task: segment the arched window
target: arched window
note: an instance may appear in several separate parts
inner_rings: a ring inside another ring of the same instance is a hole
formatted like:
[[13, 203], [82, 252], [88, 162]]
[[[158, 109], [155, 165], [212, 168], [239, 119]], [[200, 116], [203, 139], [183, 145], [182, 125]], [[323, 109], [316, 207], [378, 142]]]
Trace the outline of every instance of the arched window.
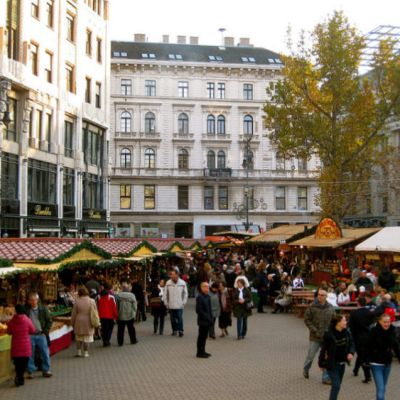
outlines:
[[276, 155], [276, 170], [284, 170], [286, 169], [285, 162], [285, 158], [283, 154], [279, 152], [277, 152]]
[[120, 131], [123, 132], [130, 132], [131, 130], [131, 124], [132, 118], [130, 112], [125, 111], [121, 113], [120, 124]]
[[223, 115], [219, 115], [217, 119], [217, 133], [220, 135], [225, 135], [226, 131], [225, 122], [225, 117]]
[[189, 132], [189, 119], [187, 114], [185, 113], [181, 113], [178, 117], [178, 133], [181, 134], [188, 134]]
[[189, 154], [187, 150], [185, 149], [180, 149], [178, 155], [178, 168], [181, 169], [188, 169], [189, 167]]
[[226, 159], [225, 152], [221, 150], [219, 152], [218, 150], [217, 163], [217, 168], [221, 168], [222, 169], [226, 167]]
[[215, 134], [215, 117], [212, 115], [208, 115], [207, 120], [207, 134]]
[[145, 149], [144, 157], [145, 159], [145, 168], [155, 168], [155, 153], [154, 149], [150, 148], [146, 148], [148, 149]]
[[131, 152], [128, 148], [124, 148], [121, 150], [120, 157], [120, 164], [121, 168], [130, 168], [131, 166]]
[[150, 134], [155, 133], [155, 114], [151, 112], [147, 112], [145, 116], [145, 133]]
[[207, 168], [210, 169], [215, 169], [215, 152], [213, 150], [209, 150], [207, 154]]
[[243, 123], [244, 135], [252, 135], [253, 133], [253, 117], [249, 115], [246, 115], [244, 118]]

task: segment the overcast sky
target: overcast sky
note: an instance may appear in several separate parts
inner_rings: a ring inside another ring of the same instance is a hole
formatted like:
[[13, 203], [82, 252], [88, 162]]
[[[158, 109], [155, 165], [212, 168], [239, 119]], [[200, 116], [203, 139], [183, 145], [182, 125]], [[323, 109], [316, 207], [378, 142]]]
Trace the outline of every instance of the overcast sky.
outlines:
[[133, 40], [133, 33], [145, 33], [149, 41], [160, 42], [163, 34], [170, 34], [170, 42], [176, 42], [176, 35], [196, 36], [200, 37], [200, 44], [209, 45], [220, 45], [221, 39], [219, 28], [226, 28], [225, 36], [233, 36], [237, 40], [241, 37], [249, 37], [252, 44], [279, 52], [286, 52], [286, 32], [289, 24], [295, 34], [302, 29], [309, 31], [318, 23], [334, 10], [343, 10], [353, 24], [357, 26], [361, 32], [367, 33], [379, 25], [400, 25], [400, 0], [240, 0], [202, 0], [198, 1], [188, 0], [148, 0], [144, 1], [130, 0], [112, 0], [110, 21], [111, 39], [116, 40]]

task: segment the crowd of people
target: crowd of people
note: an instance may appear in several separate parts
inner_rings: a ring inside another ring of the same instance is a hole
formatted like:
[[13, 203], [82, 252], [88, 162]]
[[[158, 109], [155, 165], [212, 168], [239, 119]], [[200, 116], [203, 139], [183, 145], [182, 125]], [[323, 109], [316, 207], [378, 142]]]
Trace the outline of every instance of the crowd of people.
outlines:
[[[212, 355], [206, 351], [206, 340], [229, 336], [229, 330], [232, 325], [232, 317], [236, 318], [236, 340], [244, 340], [248, 332], [248, 318], [254, 310], [261, 314], [266, 312], [264, 306], [271, 305], [273, 314], [282, 313], [291, 307], [293, 291], [305, 287], [300, 268], [295, 260], [284, 259], [278, 262], [270, 257], [245, 256], [234, 253], [218, 253], [211, 259], [205, 255], [180, 267], [162, 262], [155, 266], [145, 290], [137, 280], [119, 282], [118, 290], [107, 281], [99, 282], [93, 277], [79, 286], [71, 300], [73, 304], [71, 320], [75, 336], [77, 357], [89, 357], [89, 346], [97, 337], [101, 339], [104, 347], [110, 346], [114, 327], [117, 324], [117, 344], [123, 346], [126, 327], [131, 345], [138, 342], [135, 325], [137, 321], [146, 319], [146, 305], [150, 308], [153, 319], [153, 334], [164, 335], [165, 319], [169, 313], [171, 327], [171, 335], [182, 338], [184, 334], [184, 309], [189, 297], [195, 297], [198, 329], [196, 356], [200, 358], [208, 358]], [[355, 357], [353, 373], [356, 377], [361, 367], [364, 375], [363, 382], [370, 383], [372, 374], [376, 387], [376, 399], [384, 399], [393, 351], [400, 361], [400, 354], [393, 324], [398, 306], [392, 292], [395, 282], [393, 274], [386, 268], [378, 276], [367, 270], [365, 265], [354, 269], [352, 274], [353, 282], [349, 285], [342, 282], [335, 287], [325, 282], [315, 292], [315, 299], [306, 310], [304, 321], [309, 330], [309, 346], [303, 369], [303, 376], [308, 379], [314, 358], [319, 354], [318, 363], [322, 371], [322, 382], [331, 385], [330, 400], [337, 399], [346, 365]], [[51, 377], [48, 335], [51, 325], [50, 314], [44, 305], [40, 304], [37, 293], [29, 293], [27, 307], [16, 306], [17, 314], [10, 323], [9, 332], [12, 336], [12, 355], [16, 369], [15, 385], [23, 385], [25, 376], [32, 378], [39, 365], [44, 377]], [[355, 302], [358, 308], [351, 312], [349, 320], [336, 312], [337, 307]]]

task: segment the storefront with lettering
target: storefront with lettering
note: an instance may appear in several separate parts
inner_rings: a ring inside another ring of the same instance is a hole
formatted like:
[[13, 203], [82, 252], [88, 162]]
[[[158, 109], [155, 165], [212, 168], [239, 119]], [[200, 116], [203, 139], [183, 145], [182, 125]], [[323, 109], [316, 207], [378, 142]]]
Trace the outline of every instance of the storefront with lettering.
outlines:
[[27, 233], [31, 236], [58, 236], [60, 232], [60, 228], [58, 218], [58, 209], [57, 205], [51, 204], [42, 204], [34, 202], [28, 202]]
[[109, 232], [108, 225], [106, 218], [106, 209], [83, 209], [82, 218], [82, 233], [84, 236], [95, 237], [107, 237]]

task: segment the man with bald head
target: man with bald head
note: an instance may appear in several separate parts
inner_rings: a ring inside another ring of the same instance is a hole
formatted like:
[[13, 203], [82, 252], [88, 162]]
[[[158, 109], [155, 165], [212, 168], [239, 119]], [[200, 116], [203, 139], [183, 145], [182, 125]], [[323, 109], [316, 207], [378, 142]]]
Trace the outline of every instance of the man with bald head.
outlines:
[[211, 304], [211, 300], [209, 294], [209, 284], [206, 282], [202, 282], [200, 286], [200, 291], [196, 299], [196, 305], [197, 321], [199, 329], [198, 337], [197, 342], [197, 352], [196, 357], [201, 358], [207, 358], [212, 355], [208, 353], [205, 350], [206, 341], [208, 336], [210, 326], [211, 326], [213, 321]]

